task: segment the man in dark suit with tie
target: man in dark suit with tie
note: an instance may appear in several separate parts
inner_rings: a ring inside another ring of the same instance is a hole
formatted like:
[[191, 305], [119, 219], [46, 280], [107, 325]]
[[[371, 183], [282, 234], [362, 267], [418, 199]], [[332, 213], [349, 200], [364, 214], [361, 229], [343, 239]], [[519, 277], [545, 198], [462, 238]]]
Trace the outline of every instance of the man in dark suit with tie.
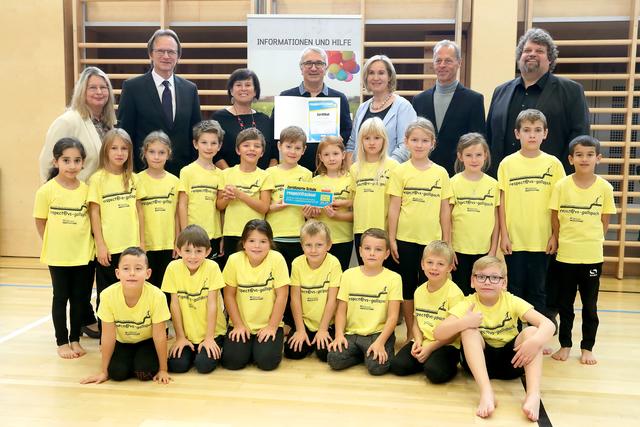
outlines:
[[545, 30], [534, 28], [525, 33], [519, 40], [516, 52], [520, 76], [497, 87], [494, 91], [487, 119], [487, 131], [488, 141], [491, 148], [492, 166], [492, 173], [495, 177], [498, 165], [503, 158], [519, 150], [520, 146], [514, 135], [515, 119], [522, 110], [533, 108], [542, 111], [548, 121], [548, 135], [541, 147], [542, 151], [555, 156], [562, 162], [567, 172], [571, 171], [568, 161], [568, 144], [576, 136], [589, 134], [590, 129], [587, 103], [582, 86], [571, 80], [552, 74], [558, 55], [558, 50], [551, 36]]
[[461, 54], [460, 49], [453, 41], [443, 40], [434, 45], [433, 58], [434, 68], [437, 78], [435, 86], [415, 96], [412, 103], [417, 115], [424, 117], [431, 121], [435, 126], [437, 139], [436, 147], [430, 156], [431, 160], [445, 168], [451, 177], [454, 173], [454, 165], [456, 157], [456, 149], [460, 136], [470, 132], [485, 133], [485, 119], [483, 95], [465, 87], [457, 80], [457, 74], [461, 64]]
[[145, 168], [140, 158], [140, 150], [144, 139], [151, 131], [162, 130], [169, 136], [173, 146], [172, 159], [167, 162], [166, 170], [178, 176], [181, 168], [193, 161], [197, 157], [192, 142], [192, 127], [201, 120], [200, 104], [196, 85], [175, 75], [174, 70], [181, 55], [181, 46], [177, 35], [173, 30], [161, 29], [155, 32], [148, 42], [148, 53], [153, 68], [147, 73], [124, 82], [118, 108], [119, 126], [129, 132], [134, 145], [134, 165], [136, 172]]

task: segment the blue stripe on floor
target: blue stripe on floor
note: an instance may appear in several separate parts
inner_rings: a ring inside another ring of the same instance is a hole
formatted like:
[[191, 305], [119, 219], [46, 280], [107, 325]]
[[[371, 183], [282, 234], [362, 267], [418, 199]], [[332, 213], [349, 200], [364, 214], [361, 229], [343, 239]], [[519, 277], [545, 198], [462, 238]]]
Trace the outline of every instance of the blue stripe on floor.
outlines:
[[8, 287], [29, 288], [51, 288], [51, 284], [38, 285], [28, 284], [16, 284], [4, 283], [0, 283], [0, 287]]

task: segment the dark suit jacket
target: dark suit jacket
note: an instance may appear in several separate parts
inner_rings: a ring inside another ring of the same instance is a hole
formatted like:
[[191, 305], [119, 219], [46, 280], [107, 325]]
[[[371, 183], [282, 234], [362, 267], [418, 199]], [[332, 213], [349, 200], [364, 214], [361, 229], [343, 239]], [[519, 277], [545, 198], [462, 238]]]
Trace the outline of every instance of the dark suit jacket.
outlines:
[[431, 121], [436, 129], [436, 135], [437, 141], [436, 146], [430, 157], [433, 162], [444, 167], [450, 176], [454, 176], [454, 165], [456, 157], [456, 149], [460, 136], [470, 132], [485, 134], [485, 115], [483, 95], [465, 87], [459, 82], [443, 120], [441, 129], [437, 129], [434, 106], [434, 96], [435, 86], [415, 96], [412, 103], [417, 115], [426, 118]]
[[[546, 116], [548, 128], [548, 135], [541, 147], [542, 151], [555, 156], [562, 162], [567, 172], [572, 171], [568, 161], [568, 145], [573, 138], [580, 135], [589, 134], [590, 129], [588, 108], [582, 85], [571, 80], [556, 76], [551, 72], [535, 107]], [[509, 104], [511, 100], [516, 86], [520, 80], [519, 77], [497, 87], [494, 91], [487, 119], [487, 136], [491, 148], [492, 164], [491, 170], [492, 176], [496, 175], [498, 165], [504, 157], [505, 139], [506, 132], [514, 132], [515, 123], [507, 123]]]
[[178, 177], [180, 169], [195, 160], [196, 152], [192, 143], [192, 127], [201, 120], [200, 107], [196, 84], [174, 75], [176, 106], [174, 122], [170, 124], [162, 109], [161, 102], [151, 72], [128, 80], [123, 83], [118, 110], [118, 116], [119, 126], [128, 132], [132, 139], [134, 147], [134, 170], [139, 171], [145, 168], [140, 158], [140, 148], [145, 137], [152, 131], [162, 130], [169, 136], [173, 147], [172, 160], [167, 162], [166, 170]]

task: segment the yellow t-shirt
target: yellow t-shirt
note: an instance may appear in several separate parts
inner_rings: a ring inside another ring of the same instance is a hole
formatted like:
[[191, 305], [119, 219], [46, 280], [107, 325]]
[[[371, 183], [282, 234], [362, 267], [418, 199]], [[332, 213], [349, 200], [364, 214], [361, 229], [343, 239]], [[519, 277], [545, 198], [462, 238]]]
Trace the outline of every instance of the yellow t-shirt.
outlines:
[[388, 314], [388, 301], [402, 301], [402, 281], [400, 275], [390, 270], [384, 268], [382, 272], [376, 276], [372, 277], [363, 274], [360, 267], [354, 267], [345, 271], [342, 275], [337, 299], [347, 302], [347, 314], [345, 334], [370, 335], [383, 331]]
[[158, 288], [145, 281], [141, 295], [135, 306], [130, 307], [126, 304], [121, 282], [117, 282], [104, 290], [100, 293], [100, 305], [97, 312], [98, 317], [104, 322], [115, 323], [116, 333], [116, 340], [121, 343], [130, 344], [137, 343], [152, 338], [152, 325], [165, 322], [171, 318], [164, 293]]
[[476, 304], [473, 311], [482, 313], [483, 318], [479, 330], [486, 344], [494, 348], [501, 348], [514, 339], [519, 333], [518, 328], [518, 319], [524, 322], [524, 316], [533, 306], [522, 299], [504, 290], [500, 295], [498, 302], [492, 306], [486, 306], [480, 302], [477, 294], [473, 294], [466, 297], [459, 303], [449, 310], [450, 314], [459, 318], [464, 317], [471, 304]]
[[[268, 213], [266, 219], [270, 224], [272, 228], [274, 237], [295, 237], [299, 236], [301, 227], [304, 225], [305, 219], [302, 213], [302, 207], [293, 205], [277, 211]], [[267, 173], [271, 178], [274, 189], [271, 195], [272, 204], [283, 199], [285, 186], [289, 183], [296, 182], [307, 182], [311, 180], [313, 174], [309, 170], [297, 164], [294, 168], [286, 170], [279, 166], [273, 166], [267, 169]]]
[[[434, 329], [448, 316], [449, 310], [464, 299], [464, 295], [455, 283], [448, 279], [442, 287], [433, 293], [428, 290], [428, 281], [418, 287], [414, 294], [414, 314], [424, 338], [422, 345], [430, 344], [435, 341], [433, 334]], [[460, 343], [459, 338], [450, 344], [460, 349]]]
[[486, 174], [478, 181], [471, 181], [464, 177], [461, 172], [450, 179], [453, 195], [450, 199], [450, 203], [454, 205], [452, 211], [452, 246], [456, 252], [466, 254], [487, 254], [491, 246], [491, 238], [496, 222], [496, 209], [500, 201], [500, 196], [497, 181]]
[[222, 172], [217, 168], [210, 170], [204, 168], [195, 161], [181, 169], [178, 190], [180, 192], [185, 192], [188, 198], [187, 210], [188, 224], [196, 224], [202, 227], [207, 232], [209, 239], [215, 239], [221, 237], [222, 233], [220, 212], [216, 209], [217, 191], [221, 189]]
[[[217, 263], [206, 258], [193, 276], [182, 260], [174, 260], [167, 267], [162, 284], [162, 291], [172, 294], [177, 294], [184, 332], [187, 339], [194, 344], [199, 344], [205, 339], [207, 328], [207, 306], [209, 293], [224, 288], [224, 281]], [[218, 295], [216, 324], [215, 329], [215, 337], [226, 334], [227, 327], [221, 291]]]
[[[268, 325], [276, 299], [276, 289], [289, 284], [290, 280], [286, 263], [282, 255], [278, 251], [270, 250], [267, 256], [259, 266], [252, 267], [244, 250], [230, 255], [223, 272], [225, 285], [237, 288], [236, 299], [239, 311], [243, 322], [253, 335]], [[281, 320], [280, 327], [284, 325]]]
[[87, 201], [98, 204], [100, 209], [102, 234], [107, 248], [112, 254], [116, 254], [131, 246], [140, 246], [139, 221], [136, 205], [136, 201], [146, 196], [144, 188], [139, 185], [139, 180], [136, 174], [132, 174], [128, 189], [124, 189], [122, 175], [114, 175], [103, 169], [99, 169], [90, 177]]
[[[252, 172], [248, 173], [240, 170], [240, 164], [227, 169], [222, 172], [222, 182], [221, 189], [230, 184], [235, 185], [236, 188], [254, 199], [259, 200], [261, 191], [266, 191], [273, 190], [274, 188], [271, 178], [266, 171], [259, 168]], [[246, 223], [253, 219], [264, 219], [264, 215], [256, 211], [240, 200], [236, 199], [231, 201], [226, 207], [223, 234], [225, 236], [233, 236], [240, 237]]]
[[387, 220], [389, 201], [387, 194], [386, 195], [391, 170], [395, 168], [399, 164], [393, 159], [387, 158], [381, 167], [377, 163], [372, 163], [364, 161], [359, 161], [351, 166], [350, 172], [353, 182], [353, 186], [355, 190], [353, 206], [354, 216], [353, 230], [355, 234], [360, 234], [368, 229], [373, 227], [387, 230]]
[[392, 170], [387, 192], [389, 195], [401, 197], [401, 205], [397, 228], [396, 239], [403, 241], [421, 244], [427, 244], [434, 240], [442, 239], [442, 232], [440, 222], [441, 201], [449, 199], [452, 195], [449, 177], [446, 170], [437, 164], [432, 164], [427, 170], [419, 170], [408, 160]]
[[561, 163], [556, 157], [543, 152], [538, 157], [532, 158], [524, 157], [519, 151], [504, 158], [498, 168], [498, 182], [500, 190], [504, 192], [505, 214], [507, 228], [513, 251], [520, 251], [545, 252], [551, 233], [551, 221], [549, 203], [553, 186], [557, 181], [565, 176], [565, 172]]
[[161, 179], [156, 179], [150, 176], [146, 170], [138, 174], [140, 184], [145, 190], [146, 196], [141, 199], [144, 217], [145, 249], [149, 251], [170, 250], [174, 248], [175, 232], [175, 219], [177, 203], [177, 197], [178, 177], [167, 172]]
[[[332, 191], [334, 195], [333, 198], [334, 202], [340, 200], [349, 200], [353, 199], [354, 191], [351, 175], [347, 173], [337, 178], [332, 178], [325, 175], [318, 175], [314, 177], [312, 181], [322, 186], [324, 189]], [[331, 238], [333, 243], [344, 243], [353, 241], [353, 222], [349, 221], [342, 221], [330, 218], [323, 213], [317, 219], [327, 225], [331, 233]], [[337, 210], [340, 212], [348, 212], [350, 208], [342, 207]]]
[[596, 176], [596, 180], [588, 189], [578, 188], [571, 175], [558, 181], [554, 187], [549, 205], [550, 209], [558, 211], [558, 218], [560, 223], [557, 261], [574, 264], [590, 264], [603, 262], [603, 247], [604, 237], [601, 219], [603, 214], [616, 214], [612, 185], [601, 177]]
[[55, 179], [51, 179], [39, 188], [35, 197], [33, 217], [47, 220], [44, 234], [40, 261], [46, 265], [57, 266], [75, 266], [86, 265], [94, 258], [95, 252], [87, 203], [88, 186], [80, 181], [78, 188], [71, 190], [65, 188], [55, 181]]
[[312, 332], [317, 331], [323, 316], [327, 301], [328, 292], [329, 288], [335, 287], [339, 286], [342, 272], [339, 260], [334, 256], [327, 252], [324, 262], [316, 269], [312, 269], [309, 265], [304, 255], [299, 256], [292, 262], [291, 281], [291, 286], [296, 286], [300, 287], [302, 306], [302, 315], [305, 326]]

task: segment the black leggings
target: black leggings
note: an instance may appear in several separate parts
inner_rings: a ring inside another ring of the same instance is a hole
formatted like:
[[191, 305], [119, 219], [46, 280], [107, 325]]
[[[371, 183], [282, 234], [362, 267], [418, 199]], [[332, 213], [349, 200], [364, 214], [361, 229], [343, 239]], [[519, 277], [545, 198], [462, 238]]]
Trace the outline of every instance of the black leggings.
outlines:
[[[204, 374], [212, 372], [217, 367], [218, 361], [217, 359], [208, 356], [206, 349], [202, 348], [198, 353], [198, 344], [193, 344], [196, 351], [192, 351], [189, 347], [184, 347], [180, 356], [181, 357], [168, 357], [168, 369], [170, 372], [181, 373], [187, 372], [194, 365], [197, 371], [198, 372]], [[216, 343], [222, 351], [224, 339], [224, 336], [219, 336], [214, 339]]]
[[347, 270], [349, 267], [352, 254], [353, 250], [353, 241], [348, 242], [340, 243], [333, 243], [329, 251], [334, 256], [340, 261], [341, 267], [343, 271]]
[[458, 263], [456, 269], [451, 272], [452, 280], [460, 289], [465, 296], [475, 293], [471, 287], [471, 277], [473, 264], [484, 255], [482, 254], [464, 254], [456, 252], [456, 256]]
[[584, 350], [592, 351], [594, 345], [599, 322], [597, 311], [597, 304], [599, 288], [599, 280], [602, 269], [602, 263], [590, 264], [570, 264], [557, 262], [556, 266], [559, 279], [558, 284], [558, 306], [560, 318], [559, 333], [559, 339], [561, 347], [572, 347], [572, 329], [575, 316], [574, 305], [576, 293], [580, 293], [582, 305], [582, 340], [579, 347]]
[[[159, 288], [161, 288], [165, 272], [168, 265], [173, 259], [173, 250], [160, 250], [156, 251], [149, 251], [146, 253], [151, 271], [151, 275], [148, 282]], [[170, 294], [166, 293], [165, 294], [168, 306], [170, 306]]]
[[403, 300], [413, 300], [415, 291], [420, 284], [427, 280], [421, 267], [421, 262], [425, 245], [397, 240], [398, 253], [400, 260], [399, 267], [397, 271], [401, 275], [403, 288]]
[[132, 344], [127, 344], [116, 341], [115, 348], [108, 367], [108, 374], [110, 379], [117, 381], [122, 381], [134, 376], [140, 380], [145, 381], [152, 380], [159, 370], [159, 362], [153, 339], [151, 338], [140, 342]]
[[[86, 308], [91, 306], [90, 302], [92, 286], [91, 268], [88, 264], [80, 266], [49, 266], [50, 275], [52, 280], [53, 293], [52, 304], [52, 318], [54, 326], [56, 341], [58, 346], [79, 341]], [[67, 330], [67, 302], [69, 302], [69, 320], [70, 328]]]
[[434, 350], [425, 361], [424, 363], [420, 363], [411, 353], [413, 342], [409, 342], [403, 347], [399, 351], [391, 361], [390, 371], [396, 375], [403, 376], [417, 373], [422, 371], [431, 383], [438, 384], [447, 382], [454, 378], [457, 373], [457, 366], [460, 359], [460, 351], [453, 346], [447, 345]]
[[279, 365], [282, 359], [284, 335], [283, 328], [279, 327], [277, 330], [275, 340], [269, 339], [261, 343], [257, 339], [257, 335], [252, 334], [246, 342], [238, 341], [232, 341], [227, 333], [224, 339], [224, 351], [222, 357], [222, 364], [225, 369], [232, 370], [237, 370], [242, 369], [253, 360], [258, 368], [262, 370], [268, 371], [276, 369]]
[[[293, 260], [304, 253], [300, 242], [283, 242], [275, 241], [276, 250], [282, 254], [286, 262], [289, 274], [291, 274]], [[295, 325], [290, 305], [290, 292], [288, 295], [287, 302], [283, 316], [284, 323], [292, 327]]]
[[[112, 254], [110, 264], [109, 266], [104, 266], [96, 261], [96, 290], [97, 294], [96, 301], [96, 312], [98, 311], [100, 300], [100, 295], [103, 290], [115, 283], [119, 281], [118, 280], [115, 274], [115, 269], [117, 268], [121, 254]], [[98, 325], [101, 334], [101, 320], [98, 318]]]

